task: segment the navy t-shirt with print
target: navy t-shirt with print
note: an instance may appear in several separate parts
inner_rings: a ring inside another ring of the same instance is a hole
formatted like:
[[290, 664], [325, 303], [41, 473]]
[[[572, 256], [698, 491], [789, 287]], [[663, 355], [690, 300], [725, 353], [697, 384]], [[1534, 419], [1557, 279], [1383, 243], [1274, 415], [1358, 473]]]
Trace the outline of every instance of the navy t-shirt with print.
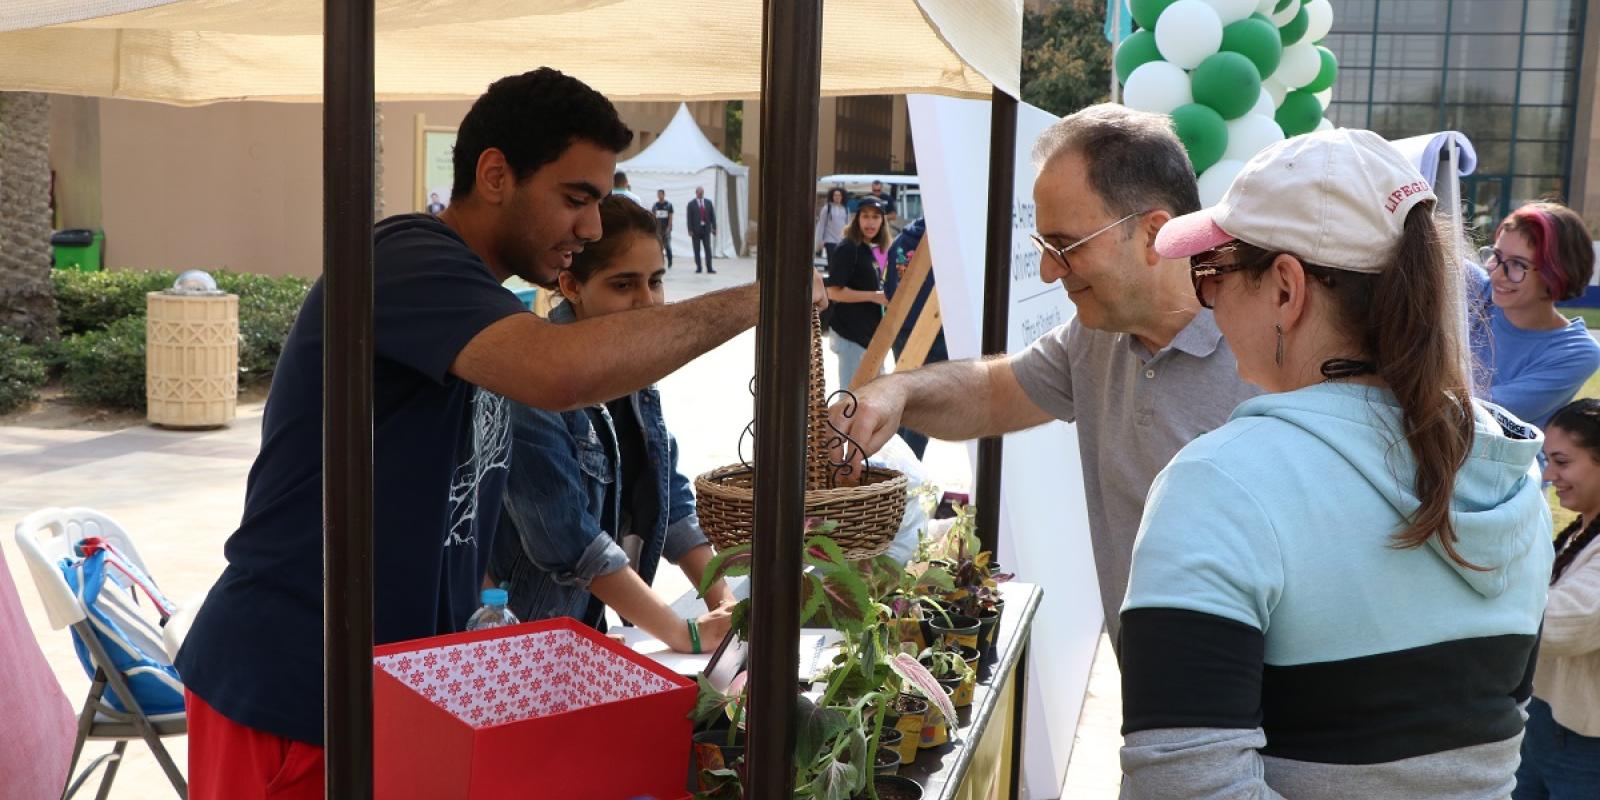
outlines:
[[[506, 400], [452, 376], [447, 370], [467, 342], [493, 322], [526, 310], [452, 230], [427, 214], [388, 218], [375, 228], [374, 501], [374, 634], [378, 644], [459, 631], [477, 606], [510, 458]], [[228, 565], [197, 615], [176, 663], [187, 687], [221, 714], [242, 725], [304, 742], [321, 743], [323, 726], [322, 367], [324, 285], [320, 279], [312, 288], [287, 339], [265, 407], [261, 449], [249, 474], [242, 522], [224, 546]]]

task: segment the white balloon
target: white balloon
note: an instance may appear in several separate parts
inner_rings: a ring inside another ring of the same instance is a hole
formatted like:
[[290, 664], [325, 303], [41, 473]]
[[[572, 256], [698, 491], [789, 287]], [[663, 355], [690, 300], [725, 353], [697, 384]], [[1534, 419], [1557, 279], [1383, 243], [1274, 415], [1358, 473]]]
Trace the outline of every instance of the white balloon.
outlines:
[[1205, 0], [1214, 10], [1224, 26], [1247, 18], [1255, 11], [1258, 4], [1256, 0]]
[[1278, 68], [1271, 77], [1290, 89], [1297, 89], [1310, 83], [1317, 78], [1322, 66], [1321, 57], [1315, 45], [1303, 39], [1299, 42], [1285, 49]]
[[1260, 0], [1255, 10], [1258, 13], [1270, 16], [1276, 7], [1278, 0]]
[[1301, 8], [1301, 3], [1297, 1], [1288, 4], [1283, 11], [1270, 14], [1270, 18], [1275, 25], [1281, 28], [1293, 20], [1298, 14]]
[[1285, 139], [1283, 131], [1272, 117], [1252, 113], [1227, 123], [1228, 139], [1225, 152], [1220, 163], [1231, 161], [1247, 161], [1254, 155], [1272, 144]]
[[1309, 26], [1304, 38], [1308, 41], [1318, 42], [1327, 36], [1332, 27], [1334, 14], [1332, 6], [1329, 0], [1312, 0], [1305, 5], [1308, 16]]
[[1315, 130], [1320, 131], [1334, 130], [1336, 126], [1332, 123], [1331, 119], [1324, 117]]
[[1314, 97], [1318, 100], [1324, 110], [1328, 108], [1331, 103], [1333, 96], [1333, 90], [1330, 88], [1319, 92], [1314, 93]]
[[1129, 107], [1137, 110], [1163, 114], [1168, 114], [1180, 106], [1192, 103], [1193, 99], [1189, 77], [1182, 68], [1164, 61], [1152, 61], [1139, 66], [1129, 76], [1123, 88], [1123, 103]]
[[1185, 69], [1193, 69], [1205, 59], [1219, 51], [1223, 33], [1223, 24], [1215, 10], [1203, 0], [1178, 0], [1163, 11], [1156, 22], [1155, 37], [1158, 50], [1167, 61]]
[[1289, 90], [1288, 88], [1279, 81], [1274, 72], [1274, 76], [1264, 80], [1262, 85], [1263, 91], [1269, 94], [1272, 99], [1274, 109], [1281, 106]]
[[1235, 160], [1223, 160], [1210, 167], [1198, 178], [1198, 191], [1202, 207], [1209, 207], [1217, 204], [1245, 165], [1245, 161]]
[[1255, 105], [1249, 113], [1262, 115], [1268, 117], [1273, 117], [1278, 104], [1273, 95], [1264, 84], [1257, 101]]

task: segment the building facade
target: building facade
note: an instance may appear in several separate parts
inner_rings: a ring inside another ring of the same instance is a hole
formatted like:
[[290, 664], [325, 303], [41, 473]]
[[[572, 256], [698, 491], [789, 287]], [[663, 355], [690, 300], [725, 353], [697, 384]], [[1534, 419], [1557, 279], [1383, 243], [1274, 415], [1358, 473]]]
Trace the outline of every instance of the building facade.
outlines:
[[1600, 229], [1600, 165], [1590, 163], [1600, 156], [1600, 110], [1596, 103], [1597, 54], [1600, 50], [1600, 0], [1332, 0], [1335, 25], [1324, 43], [1338, 58], [1340, 70], [1328, 116], [1336, 125], [1371, 129], [1391, 139], [1444, 130], [1459, 130], [1471, 138], [1478, 157], [1476, 173], [1463, 179], [1462, 196], [1478, 236], [1487, 236], [1506, 213], [1531, 200], [1552, 199], [1568, 203]]
[[[314, 103], [237, 102], [185, 107], [126, 100], [52, 96], [50, 156], [57, 227], [104, 230], [107, 268], [227, 269], [265, 274], [319, 276], [322, 265], [322, 108]], [[388, 102], [381, 106], [379, 210], [391, 214], [422, 210], [416, 207], [418, 125], [456, 128], [470, 107], [470, 101]], [[620, 116], [637, 133], [632, 146], [618, 157], [623, 161], [651, 144], [672, 119], [677, 103], [617, 103]], [[722, 148], [725, 135], [725, 102], [711, 101], [688, 104], [697, 123], [713, 144]]]

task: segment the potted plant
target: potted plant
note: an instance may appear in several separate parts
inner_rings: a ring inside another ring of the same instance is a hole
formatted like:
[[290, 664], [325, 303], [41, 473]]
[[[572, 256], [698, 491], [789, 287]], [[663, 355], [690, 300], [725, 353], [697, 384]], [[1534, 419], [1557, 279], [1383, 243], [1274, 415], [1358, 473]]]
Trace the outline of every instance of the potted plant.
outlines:
[[[809, 538], [802, 558], [810, 569], [802, 576], [801, 620], [818, 619], [844, 634], [841, 656], [826, 676], [827, 686], [819, 703], [797, 696], [799, 720], [794, 756], [796, 796], [813, 800], [847, 800], [863, 790], [871, 796], [874, 766], [868, 763], [868, 753], [877, 754], [883, 722], [891, 708], [915, 707], [898, 699], [902, 689], [927, 697], [937, 709], [941, 726], [956, 719], [956, 712], [939, 685], [914, 656], [899, 652], [900, 642], [889, 622], [889, 608], [880, 601], [876, 591], [891, 591], [903, 581], [880, 565], [850, 563], [833, 539], [820, 535]], [[704, 722], [728, 715], [731, 723], [726, 746], [733, 746], [738, 717], [743, 711], [742, 692], [721, 692], [703, 681], [696, 718]], [[708, 565], [700, 588], [702, 595], [717, 578], [749, 573], [750, 546], [742, 545], [719, 552]], [[729, 794], [736, 791], [737, 769], [701, 770], [701, 791]], [[748, 618], [748, 599], [733, 608], [733, 630], [744, 636]], [[824, 533], [830, 523], [808, 520], [808, 531]], [[924, 702], [919, 711], [926, 715], [929, 706]], [[906, 756], [903, 737], [899, 753]]]
[[958, 708], [968, 706], [972, 702], [976, 680], [975, 664], [978, 654], [972, 648], [940, 647], [926, 649], [918, 659], [950, 694], [953, 705]]
[[[890, 776], [875, 776], [872, 786], [876, 800], [921, 800], [924, 794], [921, 786], [909, 778], [896, 775]], [[856, 800], [865, 800], [869, 796], [864, 793], [856, 796]]]

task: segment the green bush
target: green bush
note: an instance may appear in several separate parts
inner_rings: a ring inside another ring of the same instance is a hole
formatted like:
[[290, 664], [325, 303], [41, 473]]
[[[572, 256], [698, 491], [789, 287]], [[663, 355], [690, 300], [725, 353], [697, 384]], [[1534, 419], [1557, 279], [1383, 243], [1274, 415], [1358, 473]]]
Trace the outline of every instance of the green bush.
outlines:
[[[312, 282], [292, 275], [279, 277], [219, 270], [212, 273], [219, 289], [239, 296], [239, 379], [242, 386], [269, 382], [285, 341]], [[122, 270], [102, 272], [53, 271], [63, 338], [103, 330], [120, 319], [137, 318], [142, 326], [146, 311], [146, 293], [170, 288], [179, 273], [169, 270]], [[65, 371], [67, 357], [63, 349], [42, 354], [52, 375]]]
[[46, 369], [44, 363], [37, 357], [33, 349], [12, 334], [0, 332], [0, 414], [12, 412], [37, 400], [39, 387], [46, 381]]
[[142, 410], [146, 407], [145, 342], [146, 326], [144, 315], [124, 316], [101, 329], [78, 334], [63, 340], [60, 349], [63, 365], [62, 382], [67, 394], [80, 403]]
[[307, 279], [291, 276], [274, 277], [254, 274], [218, 271], [213, 274], [219, 289], [239, 296], [239, 380], [241, 385], [260, 384], [270, 381], [284, 343], [311, 285]]
[[73, 270], [52, 270], [60, 323], [60, 334], [65, 337], [102, 329], [119, 320], [131, 316], [144, 317], [146, 309], [146, 293], [170, 288], [176, 278], [177, 272], [162, 270], [127, 270], [84, 272]]

